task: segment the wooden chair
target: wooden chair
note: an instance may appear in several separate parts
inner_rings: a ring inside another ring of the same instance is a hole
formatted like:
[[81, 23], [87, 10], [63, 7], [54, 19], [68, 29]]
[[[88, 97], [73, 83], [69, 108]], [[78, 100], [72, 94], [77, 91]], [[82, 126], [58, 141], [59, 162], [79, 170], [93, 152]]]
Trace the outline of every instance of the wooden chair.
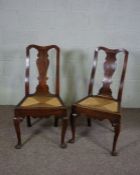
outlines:
[[[95, 51], [94, 55], [93, 66], [92, 68], [90, 80], [88, 92], [88, 96], [87, 96], [79, 101], [72, 105], [71, 112], [70, 120], [72, 133], [72, 139], [69, 140], [70, 143], [74, 143], [75, 139], [75, 118], [76, 116], [80, 116], [81, 114], [87, 117], [88, 126], [91, 126], [91, 118], [101, 120], [108, 119], [111, 123], [114, 128], [114, 132], [115, 132], [112, 150], [112, 154], [113, 156], [117, 155], [116, 150], [116, 145], [118, 137], [120, 132], [121, 114], [121, 103], [123, 87], [128, 57], [128, 51], [124, 49], [116, 49], [114, 50], [103, 47], [98, 47]], [[120, 78], [119, 90], [118, 91], [117, 97], [116, 99], [112, 97], [112, 91], [110, 87], [110, 86], [112, 82], [112, 77], [116, 69], [116, 55], [121, 52], [122, 52], [124, 56], [124, 59], [122, 71]], [[106, 54], [105, 63], [104, 61], [103, 69], [104, 73], [103, 84], [99, 91], [97, 95], [93, 95], [93, 89], [95, 81], [95, 75], [97, 64], [99, 51], [104, 51]]]
[[[25, 96], [21, 101], [15, 108], [15, 110], [14, 123], [17, 136], [18, 142], [15, 148], [20, 149], [22, 145], [21, 140], [20, 123], [26, 116], [27, 120], [27, 125], [31, 127], [31, 124], [30, 117], [39, 118], [47, 117], [51, 116], [55, 116], [55, 126], [57, 126], [58, 118], [62, 117], [62, 122], [61, 143], [61, 147], [64, 148], [66, 147], [66, 144], [64, 140], [66, 130], [67, 126], [67, 116], [66, 108], [60, 97], [59, 90], [60, 92], [60, 80], [59, 76], [60, 72], [59, 68], [60, 66], [60, 51], [59, 47], [55, 45], [45, 46], [45, 47], [34, 45], [29, 45], [26, 49], [26, 63], [25, 84]], [[56, 67], [56, 79], [55, 83], [56, 85], [55, 90], [55, 94], [50, 93], [48, 85], [46, 84], [46, 80], [49, 78], [46, 76], [49, 64], [48, 53], [49, 49], [55, 49], [56, 51], [56, 66], [54, 66], [54, 70]], [[33, 49], [32, 48], [36, 49], [38, 52], [38, 57], [36, 61], [37, 66], [38, 70], [38, 80], [39, 82], [36, 88], [36, 92], [34, 94], [30, 94], [29, 78], [30, 70], [30, 49]]]

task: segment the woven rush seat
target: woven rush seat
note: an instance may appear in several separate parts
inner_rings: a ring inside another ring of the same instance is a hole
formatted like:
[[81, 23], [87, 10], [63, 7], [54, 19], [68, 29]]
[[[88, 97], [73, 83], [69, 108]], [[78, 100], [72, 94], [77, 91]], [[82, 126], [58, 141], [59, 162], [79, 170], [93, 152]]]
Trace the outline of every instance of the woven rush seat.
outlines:
[[77, 105], [80, 105], [84, 107], [97, 109], [99, 110], [111, 112], [118, 112], [118, 104], [115, 100], [107, 99], [100, 97], [89, 97], [79, 102]]
[[52, 107], [50, 108], [55, 107], [55, 108], [57, 107], [61, 107], [62, 105], [61, 101], [56, 97], [44, 96], [40, 96], [34, 95], [36, 96], [31, 96], [26, 98], [21, 104], [20, 106], [23, 107]]

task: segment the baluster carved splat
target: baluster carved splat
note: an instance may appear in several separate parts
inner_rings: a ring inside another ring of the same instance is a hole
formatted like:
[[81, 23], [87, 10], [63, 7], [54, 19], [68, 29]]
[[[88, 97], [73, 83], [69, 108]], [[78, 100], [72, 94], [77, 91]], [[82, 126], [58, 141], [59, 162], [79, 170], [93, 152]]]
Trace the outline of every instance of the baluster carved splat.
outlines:
[[36, 88], [36, 94], [48, 94], [48, 95], [50, 94], [49, 89], [49, 88], [46, 82], [48, 79], [47, 74], [49, 63], [48, 54], [48, 50], [45, 48], [40, 48], [42, 49], [38, 49], [38, 55], [37, 55], [38, 57], [36, 62], [38, 70], [38, 79], [39, 83]]
[[112, 91], [110, 87], [110, 86], [112, 82], [112, 78], [114, 73], [116, 69], [116, 54], [118, 53], [111, 51], [113, 52], [106, 52], [107, 56], [106, 55], [105, 61], [103, 66], [104, 70], [104, 77], [102, 83], [103, 81], [103, 85], [99, 91], [99, 95], [107, 96], [112, 97]]

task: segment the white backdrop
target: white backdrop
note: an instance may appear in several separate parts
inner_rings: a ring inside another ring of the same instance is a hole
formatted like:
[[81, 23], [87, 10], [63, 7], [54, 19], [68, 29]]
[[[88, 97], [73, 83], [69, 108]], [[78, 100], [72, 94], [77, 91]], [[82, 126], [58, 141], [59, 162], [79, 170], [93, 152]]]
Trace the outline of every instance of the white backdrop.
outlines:
[[[47, 45], [52, 44], [56, 44], [61, 47], [61, 95], [67, 105], [71, 105], [72, 102], [86, 95], [87, 93], [87, 86], [89, 78], [90, 70], [92, 63], [93, 52], [96, 47], [101, 45], [112, 48], [125, 48], [130, 52], [127, 72], [124, 90], [122, 105], [124, 107], [140, 107], [140, 38], [139, 34], [140, 30], [140, 1], [138, 0], [69, 0], [0, 0], [0, 105], [16, 105], [24, 95], [24, 80], [25, 58], [25, 47], [29, 44]], [[36, 82], [36, 78], [32, 78], [33, 82]], [[32, 88], [33, 90], [34, 84], [33, 84]]]

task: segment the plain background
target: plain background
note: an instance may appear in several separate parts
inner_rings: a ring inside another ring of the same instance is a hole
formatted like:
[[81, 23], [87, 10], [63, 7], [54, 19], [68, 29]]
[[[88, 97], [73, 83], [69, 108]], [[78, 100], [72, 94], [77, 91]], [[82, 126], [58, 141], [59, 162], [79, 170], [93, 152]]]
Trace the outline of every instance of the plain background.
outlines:
[[[44, 45], [57, 44], [61, 49], [61, 95], [64, 101], [67, 105], [71, 105], [71, 103], [87, 94], [87, 86], [89, 79], [90, 71], [92, 64], [92, 60], [94, 49], [98, 46], [105, 46], [111, 48], [126, 48], [129, 52], [129, 59], [122, 104], [123, 107], [131, 107], [135, 108], [140, 107], [140, 57], [140, 43], [139, 34], [140, 22], [139, 18], [140, 14], [140, 0], [79, 0], [4, 0], [0, 0], [0, 105], [16, 105], [24, 95], [24, 81], [25, 59], [25, 49], [27, 45], [32, 44]], [[33, 84], [31, 89], [33, 90], [37, 82], [36, 77], [32, 77], [32, 82]], [[32, 71], [33, 75], [38, 71], [33, 67]], [[53, 75], [54, 73], [53, 67], [49, 72]], [[49, 80], [51, 87], [53, 81]], [[97, 82], [97, 89], [100, 85]], [[113, 86], [116, 87], [115, 83]]]

